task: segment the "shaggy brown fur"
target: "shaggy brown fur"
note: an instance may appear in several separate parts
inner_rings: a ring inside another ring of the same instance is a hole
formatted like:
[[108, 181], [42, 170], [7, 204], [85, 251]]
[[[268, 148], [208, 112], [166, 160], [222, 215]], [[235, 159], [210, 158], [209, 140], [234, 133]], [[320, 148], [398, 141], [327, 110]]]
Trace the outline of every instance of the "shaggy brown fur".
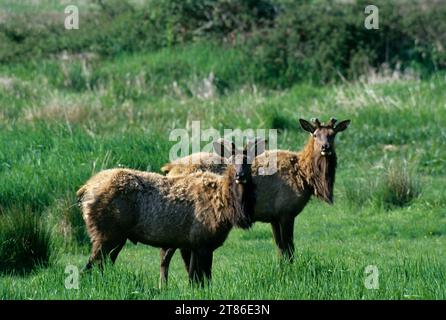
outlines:
[[[231, 153], [227, 157], [233, 159], [235, 164], [226, 167], [222, 176], [209, 172], [197, 172], [184, 176], [167, 177], [158, 174], [126, 169], [117, 169], [105, 170], [95, 175], [76, 193], [93, 246], [91, 255], [86, 267], [88, 270], [95, 263], [102, 265], [103, 257], [109, 256], [113, 263], [128, 238], [135, 243], [139, 242], [163, 248], [181, 248], [188, 254], [187, 259], [190, 280], [197, 280], [203, 285], [204, 277], [211, 278], [212, 252], [223, 244], [232, 226], [250, 228], [255, 204], [255, 197], [251, 174], [251, 166], [247, 160], [247, 148], [240, 154]], [[162, 279], [167, 278], [169, 258], [162, 255], [161, 267], [163, 271]], [[220, 152], [228, 148], [226, 141], [214, 142], [214, 148]], [[256, 146], [261, 140], [257, 140], [249, 148]]]
[[230, 165], [222, 176], [207, 172], [195, 173], [186, 177], [166, 177], [158, 174], [126, 169], [114, 169], [102, 171], [90, 179], [77, 193], [88, 232], [93, 246], [87, 269], [95, 262], [102, 262], [103, 255], [110, 255], [113, 262], [127, 239], [158, 247], [177, 247], [194, 251], [204, 248], [212, 251], [223, 244], [232, 226], [247, 228], [251, 227], [250, 211], [245, 203], [252, 205], [252, 199], [245, 194], [245, 186], [235, 183], [235, 169]]
[[169, 177], [170, 176], [189, 174], [195, 172], [203, 172], [208, 171], [220, 174], [224, 172], [227, 163], [225, 159], [213, 153], [200, 152], [200, 153], [193, 154], [176, 160], [164, 165], [161, 170], [164, 174], [169, 173]]
[[[333, 189], [335, 176], [336, 162], [336, 153], [329, 156], [322, 156], [314, 150], [314, 140], [311, 136], [304, 149], [299, 153], [277, 149], [276, 153], [278, 161], [278, 166], [287, 168], [285, 170], [290, 170], [290, 163], [294, 162], [296, 176], [291, 176], [291, 179], [297, 179], [296, 184], [302, 191], [307, 185], [313, 188], [315, 196], [329, 203], [333, 203]], [[162, 166], [161, 171], [169, 176], [177, 176], [199, 172], [212, 172], [218, 174], [222, 174], [227, 166], [225, 163], [215, 164], [206, 157], [215, 158], [216, 156], [210, 153], [201, 153], [202, 163], [192, 162], [193, 155], [182, 158]], [[258, 169], [268, 163], [268, 152], [261, 156], [256, 162], [262, 161], [253, 172], [254, 177]]]
[[[293, 235], [295, 218], [302, 210], [313, 195], [329, 203], [333, 203], [333, 191], [337, 161], [334, 144], [334, 137], [336, 133], [345, 130], [349, 124], [349, 120], [341, 122], [338, 126], [334, 127], [336, 120], [332, 119], [323, 127], [318, 121], [311, 124], [301, 119], [301, 124], [306, 131], [310, 131], [311, 135], [302, 151], [296, 152], [281, 150], [268, 151], [261, 155], [256, 157], [252, 167], [253, 182], [256, 188], [256, 203], [253, 217], [255, 221], [269, 222], [272, 226], [275, 241], [283, 257], [292, 261], [294, 252]], [[163, 172], [170, 176], [181, 175], [182, 171], [189, 173], [195, 170], [208, 170], [214, 172], [220, 172], [225, 165], [214, 165], [207, 162], [202, 165], [196, 164], [186, 166], [184, 162], [188, 163], [191, 157], [186, 157], [174, 163], [169, 164], [163, 167]], [[272, 175], [262, 175], [258, 174], [260, 168], [268, 166], [268, 159], [273, 156], [277, 157], [277, 172]], [[329, 150], [322, 155], [322, 148], [329, 146]], [[182, 251], [183, 257], [188, 253]], [[203, 154], [199, 157], [203, 159]]]
[[[260, 156], [256, 157], [252, 167], [253, 181], [257, 188], [257, 193], [261, 193], [265, 190], [265, 200], [271, 203], [271, 194], [276, 194], [280, 198], [280, 193], [286, 189], [292, 190], [294, 194], [300, 195], [307, 192], [302, 192], [308, 189], [308, 192], [329, 203], [333, 203], [333, 189], [336, 165], [336, 153], [328, 157], [324, 157], [314, 151], [314, 138], [310, 137], [304, 149], [300, 152], [295, 152], [284, 150], [267, 151]], [[164, 165], [161, 170], [169, 176], [179, 176], [196, 172], [203, 172], [208, 171], [219, 174], [225, 170], [227, 164], [214, 164], [206, 162], [205, 163], [186, 165], [191, 156], [180, 159], [176, 165], [174, 162]], [[259, 169], [268, 165], [271, 156], [275, 156], [277, 160], [277, 172], [270, 176], [264, 176], [258, 175]], [[257, 197], [256, 211], [262, 211], [262, 196]], [[260, 221], [264, 221], [261, 214], [253, 216]], [[281, 190], [277, 193], [273, 190]], [[283, 202], [288, 202], [285, 198]], [[265, 220], [269, 222], [269, 217]]]
[[[305, 180], [306, 184], [313, 189], [313, 194], [317, 197], [331, 204], [333, 203], [333, 189], [335, 178], [335, 172], [337, 164], [337, 159], [335, 151], [330, 155], [322, 156], [319, 150], [314, 149], [315, 144], [313, 136], [310, 137], [304, 149], [300, 153], [295, 155], [299, 158], [297, 169], [300, 174], [294, 178]], [[305, 184], [301, 182], [300, 187], [305, 189]]]

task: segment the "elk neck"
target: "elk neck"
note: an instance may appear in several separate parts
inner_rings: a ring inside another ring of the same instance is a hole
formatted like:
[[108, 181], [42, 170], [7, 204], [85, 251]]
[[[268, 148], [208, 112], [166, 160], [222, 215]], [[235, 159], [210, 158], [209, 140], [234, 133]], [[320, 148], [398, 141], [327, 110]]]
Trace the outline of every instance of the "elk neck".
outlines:
[[313, 190], [314, 195], [330, 204], [333, 203], [333, 188], [334, 186], [337, 161], [336, 153], [334, 148], [331, 155], [322, 156], [319, 150], [315, 150], [314, 145], [314, 139], [311, 135], [299, 158], [299, 169], [304, 179]]

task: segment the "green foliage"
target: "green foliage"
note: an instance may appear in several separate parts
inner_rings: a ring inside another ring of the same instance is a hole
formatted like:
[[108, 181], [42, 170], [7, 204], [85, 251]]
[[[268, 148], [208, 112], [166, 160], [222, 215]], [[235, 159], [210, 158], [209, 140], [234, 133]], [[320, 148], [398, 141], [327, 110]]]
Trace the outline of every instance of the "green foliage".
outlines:
[[151, 5], [157, 18], [166, 21], [167, 29], [166, 39], [169, 39], [168, 44], [181, 43], [204, 37], [206, 38], [215, 37], [222, 39], [230, 39], [235, 37], [238, 33], [250, 31], [257, 28], [271, 26], [276, 14], [276, 9], [274, 3], [268, 0], [250, 0], [246, 1], [228, 0], [200, 0], [196, 1], [190, 0], [170, 0], [157, 3], [152, 1]]
[[10, 212], [5, 212], [0, 215], [0, 273], [14, 273], [23, 274], [31, 271], [38, 266], [45, 267], [49, 265], [52, 252], [52, 247], [50, 235], [44, 224], [40, 221], [39, 217], [35, 215], [28, 209], [21, 211], [17, 209]]
[[[364, 9], [368, 3], [362, 0], [354, 3], [332, 2], [324, 2], [312, 3], [304, 2], [288, 2], [282, 6], [273, 28], [263, 28], [255, 32], [241, 43], [241, 47], [252, 56], [255, 67], [252, 71], [256, 82], [275, 87], [286, 87], [301, 81], [324, 83], [342, 79], [354, 79], [369, 72], [371, 68], [380, 69], [384, 63], [394, 70], [402, 71], [409, 67], [416, 68], [423, 72], [429, 72], [444, 69], [446, 61], [444, 47], [440, 44], [445, 42], [443, 34], [432, 28], [433, 24], [429, 21], [430, 16], [436, 21], [443, 16], [443, 22], [439, 21], [438, 27], [443, 28], [446, 11], [446, 4], [424, 4], [420, 2], [400, 3], [381, 1], [373, 3], [379, 8], [380, 25], [378, 30], [369, 30], [364, 27]], [[428, 26], [432, 33], [419, 32]], [[435, 50], [432, 43], [437, 43]], [[422, 5], [424, 10], [418, 10]]]
[[343, 183], [345, 200], [354, 208], [359, 207], [366, 206], [370, 204], [374, 197], [376, 193], [376, 182], [374, 177], [361, 178], [357, 177], [348, 179], [347, 177]]
[[88, 79], [87, 79], [81, 64], [79, 63], [74, 63], [69, 66], [68, 74], [67, 76], [68, 80], [66, 86], [71, 88], [76, 91], [82, 91], [87, 89], [88, 87]]
[[378, 199], [386, 208], [399, 207], [407, 206], [413, 202], [413, 200], [420, 196], [421, 192], [421, 185], [418, 177], [413, 171], [409, 169], [406, 162], [398, 161], [391, 161], [388, 165], [382, 179]]
[[[66, 30], [62, 23], [63, 19], [51, 19], [44, 16], [31, 13], [12, 14], [5, 21], [0, 23], [0, 37], [3, 41], [0, 51], [0, 63], [17, 62], [27, 59], [36, 59], [60, 54], [65, 51], [70, 53], [87, 52], [95, 52], [99, 54], [108, 56], [137, 50], [157, 48], [162, 45], [159, 35], [159, 31], [155, 21], [148, 16], [149, 9], [134, 10], [133, 6], [121, 4], [117, 6], [121, 10], [110, 12], [109, 8], [116, 8], [114, 4], [101, 9], [94, 9], [86, 11], [81, 17], [78, 30]], [[120, 4], [121, 1], [114, 1]]]
[[[25, 12], [12, 15], [0, 23], [0, 63], [16, 62], [59, 54], [63, 52], [73, 53], [91, 52], [104, 56], [116, 56], [124, 53], [145, 52], [192, 42], [211, 39], [219, 44], [238, 48], [244, 57], [243, 69], [247, 72], [254, 83], [274, 88], [289, 87], [298, 82], [326, 83], [346, 79], [355, 79], [369, 73], [371, 69], [379, 70], [384, 66], [398, 72], [413, 70], [424, 75], [446, 68], [446, 52], [444, 48], [446, 29], [445, 18], [446, 4], [428, 1], [400, 2], [377, 1], [380, 20], [379, 30], [368, 30], [364, 26], [366, 0], [352, 3], [263, 0], [237, 1], [233, 0], [209, 0], [189, 1], [169, 0], [165, 1], [150, 1], [137, 5], [122, 1], [100, 2], [100, 6], [93, 6], [83, 13], [80, 30], [65, 30], [58, 19], [51, 19]], [[78, 67], [69, 70], [74, 90], [84, 89], [86, 85]]]

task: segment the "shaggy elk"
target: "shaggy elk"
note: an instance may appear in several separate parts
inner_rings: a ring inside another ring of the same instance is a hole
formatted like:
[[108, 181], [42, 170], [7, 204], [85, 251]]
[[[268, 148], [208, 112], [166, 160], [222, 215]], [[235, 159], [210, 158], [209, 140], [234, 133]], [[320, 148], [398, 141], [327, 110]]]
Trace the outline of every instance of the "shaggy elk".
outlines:
[[[213, 143], [216, 153], [236, 164], [227, 166], [222, 176], [209, 172], [198, 172], [182, 177], [167, 177], [159, 174], [126, 169], [111, 169], [100, 172], [91, 178], [77, 191], [77, 196], [92, 244], [92, 252], [85, 269], [90, 269], [94, 263], [102, 266], [104, 257], [109, 257], [114, 262], [127, 239], [135, 243], [140, 243], [163, 248], [179, 248], [188, 252], [189, 279], [203, 284], [206, 277], [210, 280], [213, 254], [214, 250], [222, 245], [232, 227], [249, 228], [252, 223], [251, 217], [255, 203], [254, 193], [251, 178], [251, 161], [247, 161], [248, 149], [263, 146], [259, 139], [249, 145], [240, 153], [228, 142], [221, 140]], [[167, 279], [167, 267], [161, 279]]]
[[[312, 119], [311, 123], [303, 119], [299, 120], [301, 127], [311, 134], [304, 148], [299, 152], [294, 152], [283, 150], [275, 150], [267, 151], [256, 158], [252, 167], [253, 182], [256, 189], [256, 202], [253, 219], [255, 221], [268, 222], [272, 224], [273, 237], [282, 257], [292, 262], [294, 254], [293, 234], [295, 217], [302, 211], [312, 195], [330, 204], [333, 204], [333, 190], [337, 160], [335, 149], [335, 138], [338, 133], [345, 130], [350, 125], [350, 120], [341, 121], [336, 125], [337, 120], [332, 118], [327, 123], [321, 124], [318, 119]], [[198, 171], [210, 171], [218, 173], [222, 173], [226, 164], [213, 164], [214, 154], [199, 153], [175, 161], [164, 166], [161, 170], [170, 177]], [[271, 175], [259, 175], [258, 170], [268, 164], [268, 158], [273, 155], [277, 158], [277, 172]], [[166, 256], [170, 259], [174, 252], [174, 247], [167, 250], [162, 249], [161, 256]], [[187, 250], [180, 250], [187, 268], [190, 254]], [[198, 159], [200, 163], [192, 162], [193, 158]]]

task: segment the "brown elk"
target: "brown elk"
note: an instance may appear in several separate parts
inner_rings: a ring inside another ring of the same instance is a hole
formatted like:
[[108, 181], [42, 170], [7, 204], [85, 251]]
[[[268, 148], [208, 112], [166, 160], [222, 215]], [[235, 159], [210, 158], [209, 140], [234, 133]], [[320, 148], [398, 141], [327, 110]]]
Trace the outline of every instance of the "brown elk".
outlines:
[[251, 225], [255, 201], [251, 173], [251, 160], [248, 161], [249, 148], [262, 145], [258, 139], [240, 152], [227, 142], [221, 141], [214, 143], [214, 149], [220, 155], [232, 159], [236, 164], [228, 166], [222, 176], [209, 172], [197, 172], [186, 176], [168, 177], [159, 174], [126, 169], [113, 169], [100, 172], [91, 178], [77, 193], [78, 199], [92, 244], [92, 252], [85, 269], [90, 269], [94, 263], [102, 265], [104, 257], [108, 256], [114, 262], [127, 239], [160, 248], [180, 248], [188, 252], [189, 279], [203, 284], [206, 277], [210, 280], [213, 255], [213, 251], [222, 245], [233, 226], [248, 229]]
[[[311, 123], [303, 119], [299, 119], [301, 127], [311, 134], [304, 148], [299, 152], [294, 152], [283, 150], [275, 150], [267, 151], [255, 159], [252, 168], [253, 181], [256, 189], [256, 202], [253, 219], [257, 221], [271, 223], [275, 242], [280, 251], [282, 257], [292, 262], [294, 254], [293, 234], [295, 217], [302, 211], [312, 195], [330, 204], [333, 204], [333, 191], [337, 161], [335, 149], [335, 138], [338, 133], [345, 130], [350, 125], [350, 120], [341, 121], [336, 125], [336, 120], [332, 118], [328, 122], [323, 124], [317, 119], [312, 119]], [[201, 153], [200, 158], [200, 163], [191, 163], [192, 156], [186, 157], [166, 165], [161, 169], [166, 175], [175, 176], [185, 174], [195, 171], [210, 171], [220, 173], [226, 164], [212, 164], [212, 161], [206, 161], [206, 154]], [[259, 175], [259, 169], [267, 165], [270, 156], [275, 156], [277, 160], [277, 171], [271, 175]], [[160, 250], [163, 263], [162, 274], [176, 249], [174, 248]], [[190, 253], [186, 250], [180, 250], [187, 268], [189, 264]]]

